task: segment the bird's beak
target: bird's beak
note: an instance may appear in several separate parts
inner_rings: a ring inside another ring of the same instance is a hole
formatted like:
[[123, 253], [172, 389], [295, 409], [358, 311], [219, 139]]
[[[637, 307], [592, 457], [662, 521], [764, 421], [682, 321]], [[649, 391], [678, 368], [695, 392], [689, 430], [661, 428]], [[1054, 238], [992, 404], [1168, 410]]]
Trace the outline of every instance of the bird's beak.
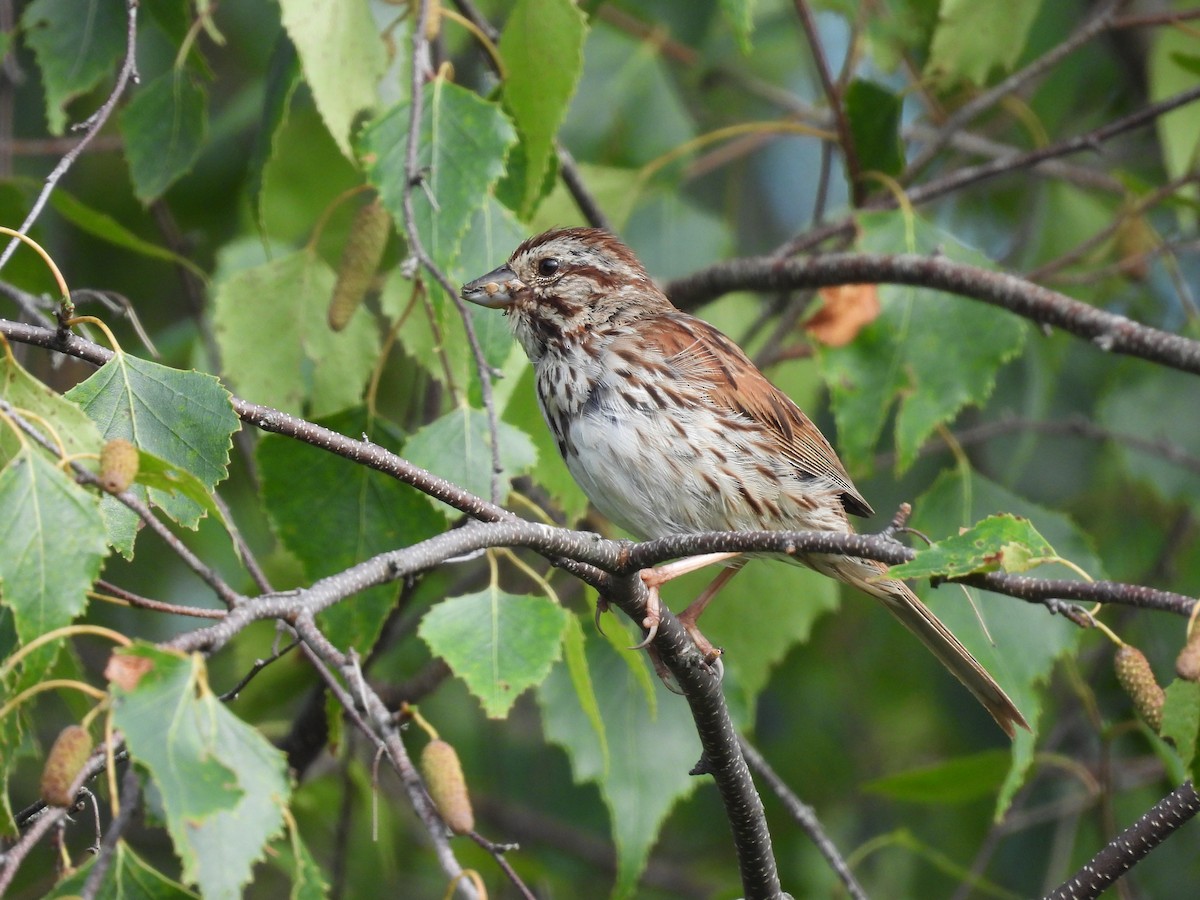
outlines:
[[464, 300], [490, 308], [505, 308], [515, 301], [518, 293], [525, 288], [525, 284], [519, 280], [508, 266], [504, 265], [464, 285], [461, 290], [461, 295]]

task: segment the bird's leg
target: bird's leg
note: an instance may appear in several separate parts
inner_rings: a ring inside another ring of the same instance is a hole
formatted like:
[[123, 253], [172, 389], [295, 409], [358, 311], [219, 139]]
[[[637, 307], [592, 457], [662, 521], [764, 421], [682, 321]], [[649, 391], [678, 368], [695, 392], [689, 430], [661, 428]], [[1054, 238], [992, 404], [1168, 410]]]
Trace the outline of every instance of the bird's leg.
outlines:
[[[641, 624], [648, 631], [644, 640], [630, 649], [643, 649], [649, 645], [656, 636], [661, 616], [662, 605], [658, 589], [664, 584], [673, 579], [716, 563], [740, 556], [742, 554], [725, 552], [708, 554], [683, 559], [658, 567], [641, 570], [639, 575], [648, 592], [646, 607], [646, 615]], [[706, 606], [713, 592], [711, 587], [703, 593], [711, 595], [704, 601]], [[692, 619], [699, 615], [699, 610]], [[710, 651], [713, 645], [708, 644]]]
[[721, 571], [697, 598], [678, 617], [679, 621], [686, 628], [707, 662], [712, 663], [720, 657], [721, 651], [713, 646], [697, 628], [697, 620], [717, 593], [740, 571], [747, 560], [743, 559]]

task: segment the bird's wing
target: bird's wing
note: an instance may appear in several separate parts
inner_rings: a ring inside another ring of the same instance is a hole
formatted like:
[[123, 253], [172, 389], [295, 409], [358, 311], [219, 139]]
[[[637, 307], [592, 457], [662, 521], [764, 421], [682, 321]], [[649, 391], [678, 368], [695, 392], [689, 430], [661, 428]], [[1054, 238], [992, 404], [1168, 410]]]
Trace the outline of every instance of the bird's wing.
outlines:
[[[845, 509], [854, 515], [871, 516], [873, 510], [854, 485], [836, 453], [821, 432], [795, 403], [766, 378], [737, 345], [711, 325], [681, 311], [641, 319], [636, 326], [638, 343], [658, 350], [665, 365], [677, 379], [698, 387], [713, 405], [743, 416], [769, 430], [778, 438], [782, 455], [794, 465], [801, 476], [827, 480], [839, 489]], [[623, 348], [610, 347], [619, 353]]]

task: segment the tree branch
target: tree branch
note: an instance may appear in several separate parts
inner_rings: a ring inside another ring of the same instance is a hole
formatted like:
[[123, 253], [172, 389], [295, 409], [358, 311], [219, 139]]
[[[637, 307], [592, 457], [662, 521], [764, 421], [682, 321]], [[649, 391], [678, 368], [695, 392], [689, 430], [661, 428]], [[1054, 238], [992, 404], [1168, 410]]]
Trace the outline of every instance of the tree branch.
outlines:
[[1047, 895], [1047, 900], [1090, 900], [1097, 897], [1130, 869], [1145, 857], [1176, 830], [1200, 812], [1200, 798], [1191, 781], [1187, 781], [1166, 797], [1107, 845], [1066, 882]]
[[687, 310], [735, 290], [771, 291], [864, 283], [904, 284], [938, 290], [985, 302], [1036, 322], [1051, 325], [1091, 341], [1102, 350], [1137, 357], [1195, 374], [1200, 374], [1200, 342], [1147, 326], [1089, 305], [1019, 277], [938, 257], [912, 254], [838, 253], [784, 260], [772, 257], [740, 258], [719, 263], [664, 285], [667, 293], [678, 306]]
[[[18, 229], [19, 233], [26, 234], [40, 215], [51, 194], [59, 182], [105, 124], [130, 81], [137, 82], [136, 57], [137, 13], [140, 0], [126, 0], [127, 23], [125, 56], [112, 92], [96, 112], [76, 127], [84, 132], [82, 137], [61, 159], [45, 180], [43, 187], [26, 217]], [[0, 256], [0, 270], [7, 263], [19, 244], [19, 239], [13, 238]]]

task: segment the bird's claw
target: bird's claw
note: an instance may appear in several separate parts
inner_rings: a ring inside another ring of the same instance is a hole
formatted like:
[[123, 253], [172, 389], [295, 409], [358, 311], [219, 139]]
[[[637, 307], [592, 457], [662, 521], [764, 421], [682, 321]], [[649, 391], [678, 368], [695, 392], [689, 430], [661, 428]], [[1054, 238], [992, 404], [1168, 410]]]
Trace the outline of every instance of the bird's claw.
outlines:
[[647, 648], [654, 640], [657, 635], [659, 624], [657, 617], [652, 621], [649, 615], [643, 621], [643, 625], [647, 630], [646, 635], [642, 641], [630, 647], [629, 650], [642, 650]]
[[603, 597], [598, 597], [594, 614], [594, 624], [596, 629], [601, 635], [605, 635], [601, 623], [601, 616], [609, 610], [609, 602]]
[[652, 570], [643, 570], [640, 574], [643, 582], [647, 588], [646, 613], [641, 624], [646, 630], [646, 634], [642, 641], [630, 648], [632, 650], [641, 650], [647, 648], [654, 640], [657, 635], [661, 618], [661, 611], [662, 607], [658, 587], [654, 577], [657, 573]]

